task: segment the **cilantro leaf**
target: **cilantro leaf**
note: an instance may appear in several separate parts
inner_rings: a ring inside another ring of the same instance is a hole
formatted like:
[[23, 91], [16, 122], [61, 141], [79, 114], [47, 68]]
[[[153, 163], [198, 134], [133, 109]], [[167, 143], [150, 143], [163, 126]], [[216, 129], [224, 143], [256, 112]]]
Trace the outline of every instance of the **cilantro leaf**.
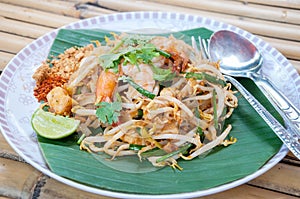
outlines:
[[167, 57], [171, 56], [167, 52], [157, 49], [155, 45], [149, 42], [151, 37], [144, 36], [140, 36], [134, 35], [136, 36], [129, 36], [124, 38], [118, 45], [114, 47], [110, 53], [99, 56], [99, 60], [100, 64], [104, 70], [108, 69], [112, 69], [113, 71], [118, 72], [118, 66], [123, 59], [125, 64], [130, 63], [134, 65], [138, 65], [140, 63], [152, 64], [152, 59], [161, 55]]
[[99, 55], [99, 59], [100, 65], [101, 65], [103, 69], [118, 69], [118, 67], [120, 55], [118, 52], [118, 54], [114, 54], [113, 53], [109, 54], [104, 54], [100, 56]]
[[137, 59], [144, 63], [148, 64], [152, 63], [152, 60], [154, 57], [158, 57], [160, 54], [156, 51], [156, 47], [152, 44], [147, 44], [145, 45], [139, 49], [137, 51], [136, 55]]
[[96, 109], [96, 115], [100, 121], [100, 122], [105, 123], [112, 124], [116, 122], [118, 122], [118, 117], [120, 116], [120, 112], [122, 108], [121, 103], [122, 102], [110, 102], [112, 103], [106, 102], [100, 102], [100, 103], [96, 105], [100, 107]]
[[203, 72], [196, 73], [192, 72], [188, 72], [187, 74], [186, 72], [185, 78], [194, 78], [198, 80], [205, 80], [212, 83], [217, 84], [218, 84], [224, 87], [225, 85], [226, 87], [226, 82], [223, 80], [217, 77], [211, 75], [207, 73]]
[[153, 79], [161, 82], [165, 81], [169, 81], [173, 79], [176, 75], [177, 74], [170, 69], [164, 69], [153, 66], [152, 68], [153, 74]]

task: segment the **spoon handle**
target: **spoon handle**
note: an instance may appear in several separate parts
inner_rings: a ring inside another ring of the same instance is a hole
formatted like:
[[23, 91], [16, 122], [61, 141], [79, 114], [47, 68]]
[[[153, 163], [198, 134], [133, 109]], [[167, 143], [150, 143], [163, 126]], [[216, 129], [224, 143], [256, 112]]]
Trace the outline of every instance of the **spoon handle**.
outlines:
[[238, 81], [231, 77], [225, 75], [226, 80], [231, 82], [232, 85], [236, 87], [239, 91], [245, 98], [256, 111], [264, 120], [288, 148], [299, 160], [300, 158], [300, 135], [292, 131], [286, 129], [268, 112], [265, 108], [265, 107], [260, 104], [253, 95], [249, 93]]
[[259, 86], [261, 87], [263, 91], [271, 100], [272, 101], [270, 101], [281, 115], [285, 121], [289, 124], [291, 129], [295, 131], [300, 135], [300, 112], [291, 102], [273, 83], [269, 81], [269, 79], [259, 74], [252, 74], [251, 77], [254, 82]]

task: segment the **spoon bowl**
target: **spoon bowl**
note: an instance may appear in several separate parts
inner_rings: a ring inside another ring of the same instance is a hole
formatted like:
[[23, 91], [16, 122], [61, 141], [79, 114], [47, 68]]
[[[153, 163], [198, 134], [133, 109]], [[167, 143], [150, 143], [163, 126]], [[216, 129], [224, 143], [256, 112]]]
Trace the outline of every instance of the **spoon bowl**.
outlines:
[[[229, 76], [246, 77], [252, 79], [258, 86], [270, 101], [283, 118], [286, 124], [288, 131], [282, 132], [277, 134], [278, 136], [293, 153], [300, 159], [300, 112], [282, 92], [266, 77], [261, 73], [260, 69], [262, 65], [263, 58], [256, 47], [247, 39], [231, 31], [225, 30], [221, 30], [214, 33], [211, 37], [208, 46], [208, 55], [210, 60], [214, 62], [219, 61], [221, 72]], [[268, 117], [265, 114], [264, 117]]]
[[225, 30], [221, 30], [212, 35], [209, 45], [209, 49], [210, 59], [213, 61], [220, 61], [220, 68], [221, 72], [228, 75], [237, 76], [248, 76], [250, 72], [258, 72], [262, 64], [263, 59], [261, 55], [257, 49], [250, 41], [239, 35], [233, 32]]

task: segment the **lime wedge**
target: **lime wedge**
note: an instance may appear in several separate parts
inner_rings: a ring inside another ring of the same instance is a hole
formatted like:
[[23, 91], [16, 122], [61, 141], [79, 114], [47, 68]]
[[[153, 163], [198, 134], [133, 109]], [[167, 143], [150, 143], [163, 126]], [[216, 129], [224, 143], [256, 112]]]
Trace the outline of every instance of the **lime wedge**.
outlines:
[[43, 137], [51, 139], [58, 139], [66, 137], [74, 133], [79, 125], [80, 121], [75, 119], [53, 114], [54, 113], [48, 112], [47, 112], [39, 108], [39, 109], [36, 110], [31, 119], [31, 122], [32, 126], [36, 133]]

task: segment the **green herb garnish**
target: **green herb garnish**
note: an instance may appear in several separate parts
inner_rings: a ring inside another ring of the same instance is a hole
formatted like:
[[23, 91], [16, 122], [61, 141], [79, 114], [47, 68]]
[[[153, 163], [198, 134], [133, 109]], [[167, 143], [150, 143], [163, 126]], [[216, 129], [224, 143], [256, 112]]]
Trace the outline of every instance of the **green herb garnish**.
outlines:
[[197, 132], [198, 135], [199, 133], [201, 143], [203, 143], [204, 139], [205, 139], [205, 135], [201, 127], [198, 127], [196, 132]]
[[218, 84], [224, 87], [225, 85], [226, 87], [226, 82], [223, 80], [219, 78], [208, 74], [204, 72], [196, 73], [192, 72], [188, 72], [187, 74], [186, 72], [185, 78], [194, 78], [198, 80], [205, 80], [211, 83]]
[[212, 99], [213, 109], [214, 125], [215, 128], [218, 129], [218, 124], [217, 109], [217, 95], [215, 90], [214, 88], [213, 93]]
[[182, 154], [187, 152], [187, 150], [193, 145], [190, 143], [188, 144], [187, 144], [179, 148], [179, 149], [167, 154], [162, 156], [155, 161], [158, 163], [164, 161], [169, 158], [173, 156], [181, 153]]
[[109, 54], [100, 55], [99, 59], [100, 65], [105, 69], [111, 69], [115, 72], [119, 71], [118, 70], [118, 66], [123, 59], [125, 64], [130, 63], [134, 65], [141, 63], [151, 64], [153, 58], [161, 55], [166, 57], [170, 57], [170, 54], [166, 52], [156, 48], [155, 44], [148, 43], [152, 37], [133, 35], [129, 35], [121, 40], [121, 42], [114, 47]]
[[144, 145], [130, 144], [129, 146], [129, 150], [139, 151], [140, 150], [144, 147], [146, 147]]
[[106, 102], [101, 102], [96, 105], [100, 107], [96, 109], [96, 115], [100, 121], [100, 122], [105, 123], [112, 124], [116, 122], [118, 122], [118, 117], [120, 116], [120, 112], [122, 108], [121, 103], [122, 102], [110, 102], [112, 103]]
[[176, 75], [177, 74], [170, 69], [164, 69], [153, 66], [152, 68], [153, 74], [153, 79], [158, 81], [161, 82], [173, 80], [173, 79]]

